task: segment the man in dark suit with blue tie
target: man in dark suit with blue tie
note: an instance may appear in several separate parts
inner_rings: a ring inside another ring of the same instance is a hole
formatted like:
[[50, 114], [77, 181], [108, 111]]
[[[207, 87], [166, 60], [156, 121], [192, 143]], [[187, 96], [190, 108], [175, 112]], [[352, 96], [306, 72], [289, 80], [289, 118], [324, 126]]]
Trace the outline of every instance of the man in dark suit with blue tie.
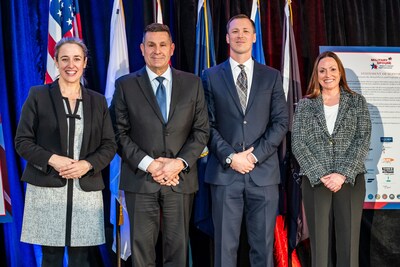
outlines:
[[252, 46], [256, 39], [254, 23], [245, 15], [237, 15], [229, 20], [227, 27], [226, 41], [230, 46], [230, 58], [222, 64], [204, 71], [203, 82], [208, 109], [210, 124], [210, 139], [209, 144], [210, 156], [208, 160], [205, 177], [205, 181], [211, 185], [212, 209], [215, 237], [215, 267], [229, 267], [236, 266], [237, 254], [242, 219], [245, 215], [250, 252], [250, 258], [251, 266], [273, 266], [273, 249], [275, 218], [277, 214], [279, 197], [278, 188], [280, 177], [277, 149], [288, 129], [288, 112], [280, 73], [276, 70], [258, 63], [251, 58]]
[[116, 87], [110, 111], [114, 126], [118, 148], [118, 152], [122, 159], [120, 182], [120, 189], [125, 190], [125, 197], [130, 221], [132, 257], [132, 266], [155, 266], [156, 255], [155, 248], [160, 228], [162, 232], [163, 267], [186, 266], [186, 260], [189, 237], [188, 238], [189, 222], [194, 192], [198, 190], [197, 169], [196, 161], [207, 143], [209, 135], [209, 125], [203, 87], [201, 81], [197, 76], [171, 68], [168, 63], [175, 49], [168, 26], [156, 23], [152, 23], [145, 28], [143, 41], [140, 47], [146, 63], [145, 67], [138, 71], [122, 77], [116, 81]]

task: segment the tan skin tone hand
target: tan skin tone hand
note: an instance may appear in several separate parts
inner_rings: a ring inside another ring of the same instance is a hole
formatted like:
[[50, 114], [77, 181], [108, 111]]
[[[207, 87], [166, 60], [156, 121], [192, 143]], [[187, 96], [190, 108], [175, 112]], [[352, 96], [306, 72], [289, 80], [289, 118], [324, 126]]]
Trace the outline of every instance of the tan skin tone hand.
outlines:
[[149, 166], [147, 170], [152, 176], [155, 181], [162, 185], [171, 186], [175, 186], [179, 184], [179, 173], [183, 170], [185, 166], [182, 160], [178, 159], [168, 158], [159, 157], [152, 162]]
[[333, 174], [330, 174], [321, 178], [322, 183], [323, 181], [324, 186], [328, 188], [330, 190], [335, 193], [339, 191], [342, 187], [342, 186], [346, 179], [346, 177], [340, 174], [336, 173], [331, 173]]
[[62, 177], [66, 179], [75, 179], [80, 178], [86, 174], [91, 168], [91, 164], [88, 161], [84, 160], [78, 160], [70, 159], [70, 158], [54, 154], [50, 157], [49, 161], [49, 165], [53, 167], [59, 174]]
[[255, 165], [255, 160], [252, 154], [251, 153], [253, 152], [254, 148], [252, 147], [244, 151], [234, 154], [232, 158], [232, 162], [230, 165], [231, 168], [236, 171], [242, 174], [248, 173], [254, 169]]

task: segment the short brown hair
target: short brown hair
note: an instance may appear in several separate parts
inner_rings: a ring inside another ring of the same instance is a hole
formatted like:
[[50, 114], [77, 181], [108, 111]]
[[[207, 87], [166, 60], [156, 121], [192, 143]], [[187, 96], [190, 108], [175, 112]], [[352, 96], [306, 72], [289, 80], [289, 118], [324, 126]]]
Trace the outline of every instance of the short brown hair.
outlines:
[[341, 61], [337, 55], [333, 52], [331, 51], [327, 51], [322, 53], [316, 58], [312, 72], [312, 73], [306, 94], [307, 99], [308, 98], [314, 98], [318, 97], [321, 93], [322, 88], [321, 87], [318, 80], [318, 65], [320, 61], [324, 58], [330, 57], [334, 59], [338, 65], [338, 69], [340, 73], [340, 79], [339, 86], [343, 88], [346, 91], [350, 93], [354, 93], [349, 87], [347, 83], [345, 70], [343, 65]]
[[227, 21], [226, 29], [228, 34], [229, 32], [230, 23], [234, 20], [237, 19], [248, 19], [251, 23], [253, 27], [254, 33], [256, 32], [255, 28], [255, 24], [253, 20], [250, 19], [247, 15], [243, 14], [239, 14], [237, 15], [236, 15], [230, 18], [228, 22]]
[[172, 38], [170, 30], [168, 26], [164, 24], [156, 23], [152, 23], [148, 25], [147, 25], [144, 30], [143, 35], [143, 42], [145, 37], [145, 36], [147, 32], [167, 32], [172, 42]]

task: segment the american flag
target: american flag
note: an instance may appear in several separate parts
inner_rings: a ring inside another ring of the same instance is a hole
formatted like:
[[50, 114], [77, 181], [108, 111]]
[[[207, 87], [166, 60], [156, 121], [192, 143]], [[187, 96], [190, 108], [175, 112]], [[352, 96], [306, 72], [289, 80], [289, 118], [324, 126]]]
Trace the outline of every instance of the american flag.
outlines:
[[61, 38], [66, 37], [75, 37], [82, 38], [82, 32], [80, 16], [78, 4], [78, 0], [50, 0], [49, 5], [49, 15], [48, 38], [47, 70], [46, 72], [45, 83], [47, 84], [51, 83], [56, 79], [59, 74], [54, 62], [54, 49], [56, 44]]

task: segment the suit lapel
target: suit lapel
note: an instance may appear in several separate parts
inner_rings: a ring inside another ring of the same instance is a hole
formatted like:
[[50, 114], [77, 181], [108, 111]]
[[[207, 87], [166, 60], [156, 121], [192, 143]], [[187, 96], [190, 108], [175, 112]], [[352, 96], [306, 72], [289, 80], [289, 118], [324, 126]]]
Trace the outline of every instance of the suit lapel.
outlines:
[[162, 114], [158, 105], [157, 100], [154, 94], [148, 75], [146, 69], [146, 67], [143, 67], [139, 72], [137, 81], [138, 79], [139, 86], [147, 100], [161, 122], [165, 122], [164, 121]]
[[230, 64], [229, 59], [223, 63], [222, 68], [222, 76], [227, 88], [229, 93], [233, 99], [237, 107], [242, 114], [243, 114], [243, 112], [241, 106], [239, 97], [237, 91], [236, 86], [234, 81], [232, 72]]
[[169, 122], [175, 110], [175, 108], [178, 102], [180, 94], [180, 90], [184, 90], [183, 89], [181, 85], [180, 76], [178, 72], [175, 69], [171, 68], [172, 76], [172, 90], [170, 106], [168, 118], [168, 120]]
[[335, 133], [339, 125], [341, 124], [345, 117], [348, 109], [349, 109], [349, 102], [350, 98], [348, 94], [341, 89], [340, 95], [340, 99], [338, 115], [336, 120], [333, 132], [333, 134]]
[[68, 129], [66, 115], [64, 106], [64, 102], [62, 98], [61, 92], [59, 87], [58, 80], [57, 80], [51, 84], [50, 87], [49, 91], [54, 110], [57, 118], [59, 129], [60, 140], [61, 146], [61, 150], [64, 156], [68, 155], [67, 154], [67, 131]]
[[248, 102], [246, 108], [246, 114], [249, 109], [254, 101], [255, 97], [257, 94], [260, 87], [260, 82], [262, 79], [262, 72], [260, 72], [260, 64], [254, 60], [254, 64], [253, 75], [250, 93]]
[[92, 111], [92, 105], [91, 100], [92, 100], [86, 88], [81, 85], [82, 95], [83, 112], [84, 126], [83, 139], [81, 148], [80, 155], [85, 155], [86, 153], [86, 148], [88, 147], [89, 141], [91, 137], [91, 130], [92, 114], [91, 109]]
[[329, 136], [330, 136], [329, 132], [328, 131], [327, 126], [323, 104], [322, 95], [319, 95], [319, 96], [311, 101], [311, 106], [313, 110], [313, 113], [317, 120], [317, 121], [320, 125], [321, 129], [323, 129], [324, 133]]

